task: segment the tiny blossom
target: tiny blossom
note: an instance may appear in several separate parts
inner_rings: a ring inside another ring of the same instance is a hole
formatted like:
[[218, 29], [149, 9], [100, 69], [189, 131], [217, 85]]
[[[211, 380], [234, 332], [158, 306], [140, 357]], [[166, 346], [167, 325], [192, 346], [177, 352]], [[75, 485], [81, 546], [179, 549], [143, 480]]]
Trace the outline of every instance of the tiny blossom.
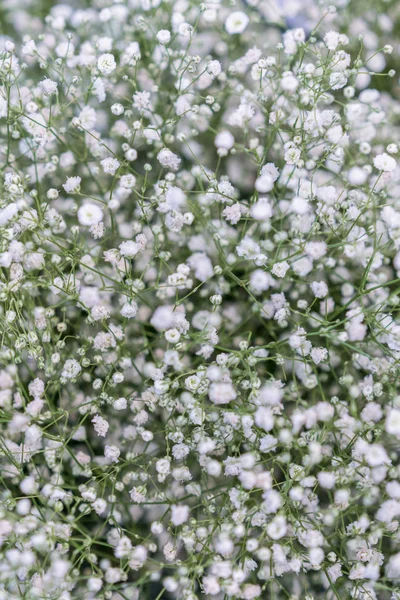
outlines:
[[394, 435], [400, 439], [400, 410], [396, 409], [390, 409], [387, 414], [386, 425], [386, 431], [390, 434]]
[[98, 436], [105, 437], [109, 428], [109, 423], [99, 415], [97, 415], [92, 419], [92, 423], [94, 424], [94, 429]]
[[237, 396], [236, 392], [232, 385], [228, 383], [213, 383], [210, 387], [209, 394], [210, 400], [215, 404], [225, 404], [230, 402], [236, 398]]
[[275, 263], [272, 269], [271, 273], [277, 277], [281, 278], [285, 277], [287, 271], [289, 270], [290, 266], [287, 262], [288, 261], [282, 261], [284, 262]]
[[256, 180], [255, 185], [256, 190], [260, 192], [261, 193], [266, 193], [272, 190], [273, 188], [273, 178], [268, 173], [264, 174], [263, 174]]
[[230, 13], [225, 22], [225, 28], [228, 34], [230, 35], [243, 33], [247, 26], [249, 22], [249, 18], [245, 12], [239, 11], [234, 11]]
[[113, 55], [109, 53], [105, 53], [100, 56], [97, 61], [97, 66], [99, 70], [102, 74], [107, 75], [111, 74], [116, 68], [117, 67], [115, 59]]
[[233, 146], [235, 142], [234, 136], [233, 136], [231, 132], [227, 131], [220, 131], [215, 138], [215, 146], [220, 149], [221, 148], [225, 150], [230, 150]]
[[82, 370], [82, 368], [78, 362], [74, 359], [70, 359], [65, 362], [65, 363], [63, 367], [62, 376], [68, 379], [72, 379], [77, 377], [79, 375]]
[[210, 74], [214, 76], [218, 76], [221, 72], [222, 71], [221, 64], [219, 61], [215, 60], [211, 61], [207, 64], [207, 70]]
[[389, 172], [393, 171], [396, 167], [396, 161], [386, 153], [385, 153], [377, 155], [374, 159], [374, 165], [377, 169], [382, 171]]
[[158, 30], [157, 37], [158, 41], [162, 44], [167, 44], [169, 43], [171, 39], [171, 35], [170, 31], [166, 30], [160, 30], [159, 32]]
[[101, 161], [101, 165], [105, 173], [109, 174], [114, 175], [118, 169], [120, 165], [120, 163], [117, 159], [113, 158], [109, 157], [111, 158], [106, 158]]
[[325, 282], [312, 282], [311, 284], [311, 288], [316, 298], [324, 298], [328, 293], [328, 287]]
[[31, 382], [28, 387], [29, 393], [29, 394], [35, 398], [40, 397], [38, 398], [42, 397], [44, 392], [45, 386], [44, 382], [41, 379], [37, 378]]
[[151, 100], [151, 96], [149, 92], [145, 91], [139, 91], [141, 92], [136, 92], [133, 96], [133, 105], [137, 110], [142, 111], [146, 110], [150, 108]]
[[164, 148], [158, 153], [157, 158], [160, 163], [163, 167], [172, 169], [173, 170], [178, 170], [181, 159], [175, 154], [171, 150]]
[[138, 308], [136, 303], [134, 302], [128, 303], [127, 301], [122, 307], [120, 313], [123, 317], [130, 319], [135, 317], [137, 313]]
[[80, 190], [81, 178], [80, 176], [74, 176], [72, 177], [68, 177], [66, 181], [63, 185], [64, 190], [68, 193], [75, 193]]
[[[118, 462], [118, 459], [120, 455], [120, 451], [119, 448], [113, 445], [106, 445], [105, 448], [104, 454], [107, 461], [111, 463]], [[96, 424], [96, 428], [98, 426], [97, 422]]]
[[99, 206], [93, 203], [86, 203], [78, 209], [78, 220], [81, 225], [88, 226], [92, 226], [97, 224], [101, 222], [103, 218], [103, 212]]
[[44, 80], [40, 82], [40, 86], [45, 96], [51, 96], [57, 92], [58, 84], [54, 81], [50, 79], [45, 78]]
[[227, 221], [234, 225], [234, 224], [238, 223], [241, 217], [241, 207], [240, 203], [237, 203], [233, 205], [225, 208], [223, 212], [223, 215]]
[[177, 506], [172, 506], [171, 511], [171, 521], [173, 525], [177, 526], [181, 525], [187, 521], [189, 517], [189, 507], [185, 505], [175, 505]]
[[389, 152], [391, 154], [396, 154], [399, 150], [398, 146], [396, 144], [392, 143], [393, 144], [389, 144], [386, 148], [387, 152]]
[[129, 258], [133, 258], [140, 252], [144, 250], [147, 241], [145, 235], [141, 234], [136, 237], [135, 241], [126, 241], [121, 243], [119, 247], [120, 252], [122, 256]]
[[165, 475], [169, 474], [171, 469], [170, 464], [170, 460], [168, 459], [161, 459], [157, 461], [156, 466], [157, 472], [163, 475]]

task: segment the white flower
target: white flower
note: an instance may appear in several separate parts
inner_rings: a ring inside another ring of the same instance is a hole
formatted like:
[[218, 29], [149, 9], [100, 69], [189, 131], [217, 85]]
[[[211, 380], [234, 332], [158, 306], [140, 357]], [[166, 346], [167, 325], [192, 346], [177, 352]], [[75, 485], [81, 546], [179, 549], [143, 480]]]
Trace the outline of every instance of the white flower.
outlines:
[[267, 534], [272, 540], [277, 540], [285, 536], [287, 531], [287, 525], [286, 520], [284, 516], [278, 515], [269, 523], [266, 529]]
[[386, 577], [390, 580], [400, 582], [400, 552], [391, 556], [385, 568], [386, 573]]
[[299, 85], [299, 82], [295, 76], [290, 72], [288, 72], [283, 75], [281, 82], [281, 88], [285, 91], [292, 93], [296, 91]]
[[35, 43], [34, 40], [30, 39], [23, 44], [21, 48], [21, 51], [23, 55], [31, 56], [35, 56], [37, 52], [37, 48]]
[[114, 176], [120, 165], [120, 162], [115, 158], [110, 157], [102, 160], [101, 163], [103, 169], [105, 173], [110, 174]]
[[257, 426], [268, 432], [274, 427], [274, 418], [271, 409], [268, 407], [259, 407], [255, 414], [255, 422]]
[[120, 252], [122, 257], [130, 258], [134, 258], [138, 253], [143, 251], [146, 245], [147, 241], [146, 237], [142, 233], [136, 237], [135, 241], [126, 241], [121, 243], [119, 247]]
[[109, 427], [109, 423], [99, 415], [95, 415], [92, 420], [92, 422], [94, 425], [94, 429], [98, 436], [102, 437], [106, 437]]
[[240, 203], [235, 203], [234, 205], [226, 207], [223, 211], [223, 215], [225, 219], [229, 222], [234, 225], [238, 223], [240, 221], [241, 215], [241, 207]]
[[156, 463], [156, 469], [159, 474], [163, 475], [167, 475], [170, 473], [171, 469], [171, 463], [170, 459], [166, 458], [162, 458], [164, 459], [159, 459]]
[[398, 409], [390, 408], [387, 414], [385, 426], [386, 430], [389, 434], [393, 435], [400, 439], [400, 410]]
[[290, 266], [287, 261], [281, 261], [283, 262], [275, 263], [273, 266], [272, 270], [272, 274], [279, 278], [283, 278], [286, 274], [290, 267]]
[[327, 296], [328, 292], [328, 287], [325, 282], [321, 281], [322, 282], [317, 282], [315, 281], [311, 283], [311, 288], [315, 297], [321, 299]]
[[287, 149], [285, 153], [284, 158], [287, 164], [292, 165], [296, 165], [300, 159], [301, 153], [300, 149], [299, 149], [295, 147], [291, 147]]
[[171, 35], [170, 31], [166, 30], [159, 30], [157, 34], [157, 39], [160, 43], [165, 45], [169, 43], [171, 39]]
[[108, 308], [104, 306], [100, 305], [95, 305], [92, 309], [90, 314], [92, 319], [95, 321], [101, 321], [110, 317], [110, 312]]
[[95, 110], [92, 107], [86, 106], [79, 112], [79, 121], [81, 125], [84, 129], [90, 130], [94, 128], [96, 124], [97, 119], [97, 115]]
[[189, 517], [189, 507], [186, 505], [175, 505], [171, 507], [171, 521], [174, 526], [177, 526], [181, 525], [187, 521]]
[[166, 331], [164, 335], [167, 342], [174, 344], [178, 343], [180, 338], [180, 334], [178, 330], [175, 328]]
[[209, 395], [211, 402], [218, 405], [222, 404], [226, 404], [237, 398], [237, 394], [234, 388], [231, 383], [211, 383], [209, 390]]
[[137, 313], [138, 308], [136, 303], [132, 301], [133, 302], [128, 302], [124, 303], [121, 309], [120, 314], [125, 318], [130, 319], [135, 317]]
[[140, 92], [136, 92], [133, 96], [133, 104], [134, 108], [135, 108], [141, 112], [145, 111], [146, 109], [150, 109], [151, 105], [151, 96], [149, 92], [145, 91], [138, 91]]
[[398, 153], [399, 149], [398, 145], [394, 143], [390, 143], [386, 148], [387, 152], [389, 152], [389, 154], [394, 154]]
[[341, 40], [341, 36], [342, 35], [337, 32], [333, 31], [329, 31], [324, 37], [324, 41], [328, 49], [332, 51], [336, 50], [336, 49], [339, 44]]
[[375, 168], [381, 171], [388, 172], [393, 171], [396, 167], [396, 162], [394, 158], [385, 153], [383, 153], [376, 156], [373, 161]]
[[235, 138], [234, 137], [230, 131], [220, 131], [215, 138], [215, 145], [217, 148], [221, 148], [225, 150], [230, 150], [233, 146], [235, 142]]
[[342, 88], [346, 85], [348, 80], [346, 76], [343, 72], [337, 71], [339, 72], [335, 72], [330, 75], [329, 83], [331, 87], [333, 90], [337, 90]]
[[240, 11], [234, 11], [230, 13], [225, 22], [225, 28], [228, 34], [230, 35], [243, 33], [247, 26], [249, 22], [249, 18], [244, 12]]
[[222, 70], [221, 63], [217, 60], [213, 60], [208, 62], [207, 67], [207, 72], [215, 77], [216, 77], [220, 74]]
[[274, 181], [270, 174], [266, 173], [258, 177], [255, 183], [255, 187], [258, 192], [262, 193], [266, 193], [272, 190], [274, 185]]
[[119, 448], [114, 445], [106, 445], [105, 447], [104, 454], [106, 459], [108, 463], [117, 463], [120, 455], [120, 451]]
[[29, 394], [35, 398], [40, 398], [42, 397], [44, 393], [45, 385], [43, 381], [39, 378], [35, 378], [28, 386]]
[[135, 187], [136, 183], [136, 177], [132, 174], [126, 174], [128, 175], [123, 175], [120, 180], [120, 184], [123, 188], [128, 189], [132, 189]]
[[79, 375], [82, 370], [82, 368], [80, 364], [74, 359], [69, 359], [65, 362], [62, 373], [62, 377], [64, 377], [68, 379], [74, 379]]
[[158, 153], [157, 158], [160, 163], [163, 167], [168, 168], [174, 171], [176, 171], [179, 167], [181, 160], [179, 157], [170, 150], [165, 148]]
[[267, 199], [268, 198], [260, 198], [256, 203], [252, 205], [250, 210], [252, 218], [258, 221], [265, 221], [271, 218], [273, 213], [271, 205]]
[[237, 247], [236, 250], [238, 255], [243, 257], [247, 259], [256, 259], [260, 252], [260, 247], [254, 240], [247, 236], [246, 236]]
[[46, 78], [40, 82], [40, 86], [45, 96], [50, 96], [54, 95], [57, 91], [58, 83], [49, 79]]
[[81, 225], [87, 226], [91, 226], [97, 224], [102, 221], [103, 217], [103, 212], [101, 208], [97, 205], [91, 202], [87, 202], [78, 209], [78, 220]]
[[117, 67], [115, 59], [113, 55], [109, 53], [105, 53], [100, 56], [97, 61], [97, 66], [100, 72], [104, 75], [108, 75], [112, 73]]
[[67, 177], [66, 183], [62, 184], [64, 189], [67, 193], [75, 193], [79, 191], [81, 182], [81, 177], [77, 176], [72, 176], [74, 177]]
[[163, 552], [165, 559], [169, 562], [171, 562], [175, 560], [176, 555], [177, 551], [173, 544], [171, 542], [167, 542], [163, 548]]
[[314, 363], [317, 365], [326, 360], [328, 356], [328, 350], [325, 348], [320, 347], [322, 348], [312, 348], [311, 353], [311, 357]]

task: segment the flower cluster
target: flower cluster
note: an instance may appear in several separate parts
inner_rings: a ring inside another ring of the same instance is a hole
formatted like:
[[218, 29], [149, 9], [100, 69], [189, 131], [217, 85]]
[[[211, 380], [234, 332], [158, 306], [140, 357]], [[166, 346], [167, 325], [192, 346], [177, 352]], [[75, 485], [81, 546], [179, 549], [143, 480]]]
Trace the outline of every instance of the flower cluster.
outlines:
[[0, 9], [0, 19], [7, 23], [0, 47], [0, 600], [323, 600], [400, 600], [400, 241], [399, 88], [395, 69], [399, 45], [400, 14], [395, 2], [338, 1], [338, 9], [320, 1], [135, 0], [53, 3], [16, 0]]

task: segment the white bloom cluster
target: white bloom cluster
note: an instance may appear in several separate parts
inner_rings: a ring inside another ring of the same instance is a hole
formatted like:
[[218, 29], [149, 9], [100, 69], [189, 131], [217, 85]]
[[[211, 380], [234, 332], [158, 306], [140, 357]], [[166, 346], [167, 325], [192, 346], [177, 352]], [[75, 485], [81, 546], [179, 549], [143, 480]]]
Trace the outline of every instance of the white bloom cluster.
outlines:
[[400, 246], [399, 87], [395, 72], [400, 44], [400, 12], [395, 0], [339, 0], [338, 11], [323, 0], [149, 0], [37, 1], [15, 0], [1, 5], [0, 69], [0, 600], [400, 600]]

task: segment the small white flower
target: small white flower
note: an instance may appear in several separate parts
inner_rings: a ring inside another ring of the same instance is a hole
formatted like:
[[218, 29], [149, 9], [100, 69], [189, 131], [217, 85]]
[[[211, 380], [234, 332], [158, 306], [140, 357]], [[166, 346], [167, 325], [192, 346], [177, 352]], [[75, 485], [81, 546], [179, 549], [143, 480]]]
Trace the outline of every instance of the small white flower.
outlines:
[[383, 153], [376, 156], [373, 161], [375, 168], [381, 171], [388, 172], [392, 172], [396, 167], [396, 162], [394, 158], [385, 153]]
[[165, 45], [169, 43], [171, 39], [171, 35], [170, 31], [166, 30], [159, 30], [157, 34], [157, 39], [161, 44]]
[[94, 429], [98, 436], [102, 437], [106, 437], [109, 427], [109, 423], [99, 415], [95, 415], [92, 420], [92, 422], [94, 425]]
[[225, 150], [230, 150], [233, 146], [235, 142], [235, 138], [234, 137], [230, 131], [220, 131], [215, 138], [215, 146], [220, 149], [221, 148]]
[[169, 458], [162, 458], [164, 459], [159, 459], [156, 463], [156, 469], [159, 474], [163, 475], [167, 475], [170, 473], [171, 469], [171, 462]]
[[232, 35], [237, 34], [242, 34], [247, 27], [249, 22], [249, 18], [244, 12], [240, 11], [234, 11], [230, 13], [225, 22], [225, 28], [228, 34]]
[[110, 157], [102, 160], [101, 163], [103, 169], [105, 173], [112, 175], [116, 175], [115, 174], [118, 169], [120, 165], [120, 162], [115, 158]]
[[290, 267], [289, 263], [286, 261], [281, 261], [283, 262], [275, 263], [273, 266], [271, 271], [273, 275], [274, 275], [279, 278], [283, 278], [286, 274]]
[[78, 176], [75, 176], [71, 177], [67, 177], [66, 183], [62, 184], [64, 189], [67, 193], [77, 193], [80, 189], [81, 179], [82, 178]]
[[130, 319], [135, 317], [137, 313], [138, 308], [136, 303], [132, 301], [133, 302], [128, 302], [124, 303], [121, 309], [120, 314], [125, 318]]
[[176, 171], [179, 167], [181, 160], [179, 157], [170, 150], [165, 148], [158, 153], [157, 158], [161, 165], [166, 168], [170, 168], [171, 170]]
[[174, 526], [179, 526], [186, 522], [189, 518], [189, 507], [186, 505], [176, 505], [171, 507], [171, 521]]
[[65, 362], [62, 373], [62, 377], [64, 377], [67, 379], [74, 379], [79, 375], [82, 370], [82, 368], [80, 364], [74, 359], [69, 359]]
[[78, 220], [80, 224], [86, 226], [90, 226], [95, 225], [102, 221], [103, 217], [103, 212], [101, 208], [97, 205], [91, 202], [87, 202], [78, 209]]
[[325, 282], [321, 281], [322, 282], [316, 282], [316, 281], [311, 283], [311, 288], [313, 293], [315, 297], [321, 299], [326, 297], [328, 293], [328, 287]]
[[387, 414], [385, 426], [386, 430], [389, 434], [393, 435], [399, 439], [400, 439], [400, 409], [390, 408]]
[[164, 335], [167, 342], [174, 344], [178, 343], [180, 338], [180, 334], [178, 330], [175, 328], [166, 331]]
[[115, 59], [113, 55], [109, 53], [105, 53], [100, 56], [97, 61], [97, 66], [100, 72], [104, 75], [108, 75], [112, 73], [116, 68], [116, 63]]
[[236, 399], [237, 395], [236, 391], [231, 383], [212, 383], [209, 390], [209, 395], [211, 402], [217, 405], [226, 404]]
[[105, 447], [104, 454], [106, 459], [108, 463], [117, 463], [120, 455], [120, 451], [119, 448], [114, 445], [106, 445]]
[[274, 185], [274, 181], [270, 174], [266, 173], [257, 178], [257, 179], [255, 183], [255, 187], [258, 192], [262, 193], [266, 193], [272, 190]]
[[57, 82], [53, 81], [50, 79], [45, 78], [45, 79], [40, 82], [40, 86], [44, 94], [44, 95], [49, 97], [53, 95], [57, 92], [58, 85]]

